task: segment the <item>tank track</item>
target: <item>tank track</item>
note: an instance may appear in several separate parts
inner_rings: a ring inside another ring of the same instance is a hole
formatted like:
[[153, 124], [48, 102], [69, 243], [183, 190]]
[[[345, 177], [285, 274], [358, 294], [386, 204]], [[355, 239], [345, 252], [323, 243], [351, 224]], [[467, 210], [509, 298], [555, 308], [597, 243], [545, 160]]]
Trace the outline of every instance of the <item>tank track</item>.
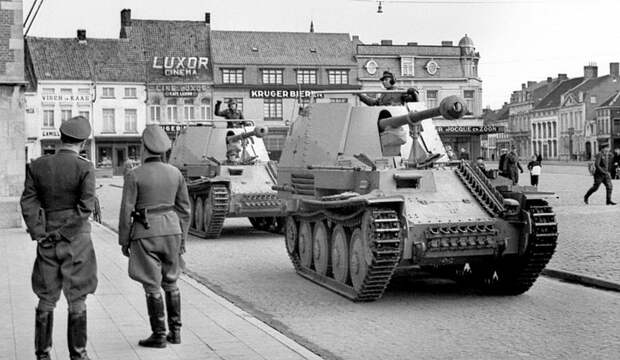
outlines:
[[365, 212], [369, 213], [369, 220], [367, 229], [361, 229], [367, 231], [367, 238], [370, 242], [369, 249], [372, 255], [372, 259], [365, 277], [362, 282], [362, 287], [357, 291], [352, 287], [350, 276], [345, 283], [339, 282], [328, 275], [321, 275], [315, 272], [312, 268], [304, 267], [301, 263], [298, 247], [297, 245], [294, 253], [287, 252], [297, 273], [302, 276], [337, 293], [354, 301], [372, 301], [380, 299], [388, 285], [401, 257], [403, 237], [402, 227], [397, 212], [391, 209], [375, 208], [370, 208], [365, 211], [359, 211], [350, 216], [333, 217], [330, 213], [322, 211], [311, 214], [302, 214], [294, 217], [298, 229], [300, 220], [316, 222], [326, 220], [334, 224], [342, 225], [350, 230], [362, 224], [362, 219]]
[[493, 186], [483, 173], [478, 169], [465, 162], [461, 162], [455, 170], [458, 177], [479, 202], [484, 209], [492, 216], [498, 216], [505, 210], [503, 206], [503, 197]]
[[211, 220], [207, 229], [203, 230], [196, 229], [195, 227], [190, 228], [190, 234], [204, 238], [218, 238], [221, 233], [226, 216], [228, 214], [229, 200], [230, 200], [228, 190], [226, 186], [221, 184], [213, 184], [209, 190], [208, 194], [214, 197]]
[[554, 253], [557, 243], [558, 234], [557, 229], [557, 224], [552, 207], [542, 200], [535, 203], [529, 204], [528, 208], [531, 218], [532, 233], [530, 233], [528, 244], [523, 254], [516, 259], [503, 263], [498, 270], [498, 279], [494, 283], [491, 278], [490, 288], [491, 292], [505, 295], [518, 295], [527, 291], [534, 283], [551, 258]]

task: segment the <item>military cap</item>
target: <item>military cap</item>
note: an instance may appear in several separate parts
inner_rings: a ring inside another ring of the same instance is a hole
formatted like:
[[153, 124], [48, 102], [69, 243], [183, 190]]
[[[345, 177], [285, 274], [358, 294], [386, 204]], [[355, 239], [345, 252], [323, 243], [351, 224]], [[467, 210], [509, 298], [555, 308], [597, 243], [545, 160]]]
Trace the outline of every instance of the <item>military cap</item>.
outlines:
[[395, 79], [394, 75], [390, 72], [388, 71], [384, 71], [382, 77], [381, 76], [380, 81], [382, 81], [386, 78], [391, 78], [392, 80], [396, 80]]
[[231, 98], [227, 101], [227, 104], [237, 104], [236, 100]]
[[169, 138], [165, 132], [160, 126], [155, 124], [150, 124], [152, 125], [147, 125], [145, 129], [142, 134], [142, 140], [146, 149], [153, 153], [158, 154], [166, 152], [171, 146], [171, 142]]
[[89, 121], [83, 116], [75, 116], [63, 122], [59, 129], [60, 133], [66, 136], [79, 140], [85, 140], [90, 136], [91, 132], [91, 126]]
[[610, 147], [610, 143], [606, 141], [604, 142], [600, 142], [599, 145], [599, 149], [602, 149], [606, 147]]

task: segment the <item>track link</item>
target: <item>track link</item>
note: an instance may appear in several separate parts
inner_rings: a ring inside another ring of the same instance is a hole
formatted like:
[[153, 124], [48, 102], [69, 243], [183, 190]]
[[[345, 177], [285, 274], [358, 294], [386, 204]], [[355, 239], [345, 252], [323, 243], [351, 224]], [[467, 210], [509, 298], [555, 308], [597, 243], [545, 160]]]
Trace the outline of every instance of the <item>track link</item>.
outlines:
[[[403, 237], [402, 227], [397, 212], [391, 209], [370, 208], [363, 212], [357, 212], [354, 217], [346, 217], [334, 218], [325, 213], [307, 214], [294, 217], [298, 226], [300, 220], [310, 220], [314, 222], [326, 220], [334, 224], [339, 224], [348, 228], [350, 234], [353, 228], [362, 224], [361, 230], [365, 233], [366, 244], [371, 260], [364, 278], [361, 282], [361, 286], [356, 290], [349, 279], [344, 283], [339, 282], [332, 278], [330, 273], [323, 275], [316, 273], [312, 267], [304, 267], [301, 263], [298, 247], [297, 245], [293, 253], [287, 251], [297, 273], [302, 276], [354, 301], [373, 301], [381, 298], [390, 281], [393, 274], [401, 258]], [[362, 221], [365, 212], [369, 221]]]
[[[229, 201], [230, 199], [227, 187], [221, 184], [213, 184], [208, 191], [200, 192], [198, 196], [203, 196], [205, 203], [210, 203], [211, 216], [205, 225], [205, 229], [201, 230], [194, 227], [191, 227], [189, 232], [193, 235], [205, 238], [217, 238], [220, 236], [226, 216], [228, 213]], [[207, 206], [203, 205], [205, 210]]]

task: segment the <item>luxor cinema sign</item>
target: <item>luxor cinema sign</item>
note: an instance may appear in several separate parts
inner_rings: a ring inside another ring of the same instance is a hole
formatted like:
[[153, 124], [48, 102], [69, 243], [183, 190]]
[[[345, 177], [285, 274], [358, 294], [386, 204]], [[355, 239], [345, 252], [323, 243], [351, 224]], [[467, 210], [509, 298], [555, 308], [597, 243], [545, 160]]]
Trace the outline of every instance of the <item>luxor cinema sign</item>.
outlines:
[[197, 76], [199, 71], [208, 69], [208, 57], [181, 57], [173, 56], [167, 57], [154, 57], [153, 59], [152, 68], [164, 71], [163, 72], [164, 76], [173, 76], [182, 77]]

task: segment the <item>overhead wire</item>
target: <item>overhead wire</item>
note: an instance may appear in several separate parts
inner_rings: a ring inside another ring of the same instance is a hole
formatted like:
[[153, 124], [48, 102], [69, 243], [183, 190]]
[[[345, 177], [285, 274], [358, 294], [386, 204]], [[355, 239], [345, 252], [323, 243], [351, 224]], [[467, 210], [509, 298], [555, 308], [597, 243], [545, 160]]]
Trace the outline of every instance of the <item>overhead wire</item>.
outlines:
[[41, 0], [38, 4], [38, 5], [32, 18], [29, 25], [28, 25], [24, 34], [26, 37], [31, 27], [34, 22], [43, 2], [43, 0]]

